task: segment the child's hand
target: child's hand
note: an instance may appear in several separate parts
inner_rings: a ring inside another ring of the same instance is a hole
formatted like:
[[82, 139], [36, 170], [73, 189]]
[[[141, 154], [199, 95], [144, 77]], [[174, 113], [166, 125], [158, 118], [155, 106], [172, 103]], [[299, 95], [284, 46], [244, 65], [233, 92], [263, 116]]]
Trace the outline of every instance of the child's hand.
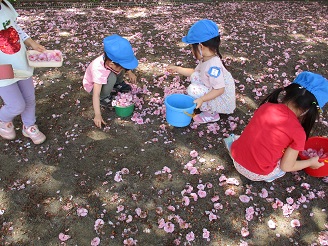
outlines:
[[319, 158], [320, 157], [316, 156], [314, 157], [313, 157], [309, 159], [311, 163], [311, 165], [309, 167], [313, 169], [317, 169], [325, 165], [323, 162], [318, 162]]
[[176, 73], [178, 69], [178, 66], [172, 65], [168, 65], [170, 66], [167, 66], [166, 70], [171, 73]]
[[136, 82], [137, 77], [133, 72], [129, 71], [128, 73], [128, 77], [131, 82], [134, 83]]
[[33, 50], [38, 50], [36, 51], [42, 52], [46, 51], [46, 48], [40, 44], [35, 42], [34, 45], [31, 46]]
[[102, 124], [106, 125], [106, 124], [101, 116], [95, 115], [94, 119], [93, 120], [95, 124], [98, 128], [101, 128]]
[[32, 48], [32, 49], [37, 51], [42, 52], [46, 51], [46, 48], [40, 44], [34, 41], [33, 39], [29, 38], [24, 41], [25, 45], [27, 45], [27, 46]]
[[202, 106], [203, 102], [204, 102], [202, 98], [200, 98], [202, 97], [198, 98], [193, 101], [196, 105], [196, 109], [200, 108]]

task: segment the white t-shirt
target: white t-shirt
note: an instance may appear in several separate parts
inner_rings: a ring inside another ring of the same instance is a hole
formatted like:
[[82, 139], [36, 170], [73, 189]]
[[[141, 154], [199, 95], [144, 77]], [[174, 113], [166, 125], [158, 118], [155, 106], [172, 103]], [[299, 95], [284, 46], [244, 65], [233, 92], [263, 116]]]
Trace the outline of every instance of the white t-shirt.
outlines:
[[[1, 4], [0, 15], [0, 64], [12, 64], [14, 71], [19, 70], [26, 74], [26, 78], [33, 76], [33, 68], [28, 65], [26, 54], [26, 48], [24, 42], [29, 36], [19, 28], [16, 23], [16, 19], [18, 16], [18, 14], [7, 0], [3, 0], [0, 4]], [[0, 87], [7, 86], [25, 78], [19, 77], [20, 78], [8, 79], [0, 80]], [[7, 4], [5, 6], [4, 2]]]

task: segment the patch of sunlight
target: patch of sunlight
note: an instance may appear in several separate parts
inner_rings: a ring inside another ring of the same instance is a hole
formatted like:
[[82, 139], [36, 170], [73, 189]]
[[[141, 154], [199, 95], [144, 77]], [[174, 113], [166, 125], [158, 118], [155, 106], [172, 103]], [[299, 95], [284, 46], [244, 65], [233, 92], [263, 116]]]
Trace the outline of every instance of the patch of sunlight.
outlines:
[[43, 201], [42, 203], [44, 207], [44, 212], [47, 212], [48, 216], [49, 214], [49, 213], [54, 216], [59, 214], [62, 210], [62, 205], [60, 201], [56, 198], [52, 197], [53, 198], [48, 198]]
[[162, 70], [158, 67], [153, 64], [155, 63], [141, 63], [141, 64], [139, 63], [138, 67], [138, 71], [139, 71], [148, 75], [152, 75], [153, 76], [155, 74], [159, 74], [161, 71]]
[[56, 171], [57, 171], [57, 167], [52, 166], [48, 165], [44, 165], [43, 163], [37, 163], [27, 166], [26, 165], [26, 169], [22, 169], [22, 174], [30, 180], [31, 180], [32, 184], [36, 185], [41, 189], [39, 190], [43, 190], [47, 192], [52, 192], [54, 193], [61, 188], [62, 184], [61, 182], [53, 178], [52, 174]]
[[147, 202], [143, 204], [142, 210], [154, 210], [156, 209], [156, 205], [154, 201], [152, 200], [148, 200]]
[[60, 32], [59, 31], [59, 36], [66, 37], [70, 36], [71, 34], [71, 33], [64, 31]]
[[[113, 192], [110, 190], [114, 187], [120, 189], [119, 186], [123, 185], [124, 181], [119, 183], [117, 182], [116, 181], [115, 186], [110, 187], [108, 184], [104, 184], [104, 185], [100, 187], [98, 186], [97, 188], [90, 192], [89, 196], [96, 196], [102, 203], [102, 207], [108, 211], [112, 210], [116, 210], [118, 205], [123, 203], [126, 200], [122, 193]], [[123, 179], [124, 180], [124, 176]]]
[[94, 140], [103, 140], [111, 138], [111, 137], [108, 133], [98, 130], [96, 131], [89, 131], [87, 134], [88, 137]]
[[40, 97], [37, 101], [38, 104], [48, 104], [50, 100], [53, 100], [49, 97]]
[[238, 100], [244, 104], [248, 106], [249, 109], [253, 109], [254, 110], [258, 108], [258, 106], [255, 102], [254, 100], [247, 96], [246, 95], [238, 94]]
[[183, 48], [187, 47], [189, 45], [185, 43], [181, 41], [182, 42], [178, 42], [177, 45], [178, 47]]
[[147, 10], [146, 9], [134, 8], [132, 9], [126, 13], [126, 17], [131, 19], [134, 18], [143, 17], [147, 17], [149, 15]]
[[73, 12], [77, 14], [85, 15], [87, 13], [84, 11], [82, 11], [78, 9], [74, 8], [69, 8], [64, 11], [69, 12]]
[[280, 26], [279, 25], [271, 24], [270, 25], [266, 25], [269, 27], [274, 29], [275, 28], [280, 28]]
[[326, 229], [325, 225], [327, 222], [327, 217], [328, 219], [327, 212], [328, 211], [323, 211], [322, 209], [317, 207], [313, 207], [312, 209], [312, 213], [313, 213], [312, 219], [317, 226], [320, 230], [324, 230]]
[[0, 216], [3, 213], [5, 213], [6, 209], [10, 202], [10, 201], [6, 195], [6, 194], [7, 193], [2, 190], [0, 190]]
[[302, 242], [306, 243], [303, 245], [315, 245], [311, 243], [313, 243], [313, 239], [318, 238], [318, 232], [308, 232], [310, 233], [306, 233], [305, 235], [302, 235]]
[[237, 59], [243, 62], [248, 61], [250, 61], [248, 58], [244, 57], [238, 57]]
[[14, 245], [18, 245], [17, 243], [21, 244], [19, 245], [24, 245], [26, 242], [28, 246], [29, 241], [30, 243], [29, 234], [27, 233], [30, 229], [29, 227], [28, 229], [29, 223], [24, 219], [29, 217], [25, 214], [20, 213], [19, 216], [20, 217], [13, 217], [12, 224], [13, 222], [13, 227], [15, 228], [12, 233], [11, 236], [6, 239], [6, 242], [10, 244], [11, 243]]
[[[204, 173], [209, 174], [213, 172], [213, 169], [217, 168], [219, 166], [223, 166], [228, 162], [223, 158], [219, 157], [218, 155], [210, 154], [206, 152], [202, 155], [201, 155], [199, 160], [198, 158], [198, 163], [199, 161], [203, 170], [202, 169], [202, 173]], [[220, 149], [217, 150], [219, 155], [219, 152], [227, 151], [223, 144], [219, 144], [220, 148]], [[216, 146], [215, 148], [217, 148]]]
[[[253, 227], [251, 234], [252, 232], [252, 238], [256, 238], [261, 240], [263, 242], [271, 242], [273, 238], [277, 237], [276, 236], [275, 233], [277, 233], [277, 230], [273, 231], [268, 227], [267, 223], [257, 223], [257, 225]], [[261, 245], [266, 245], [265, 243]], [[283, 233], [280, 234], [283, 235]]]
[[307, 37], [302, 34], [298, 33], [293, 33], [288, 35], [290, 36], [290, 37], [296, 40], [307, 40]]
[[[290, 223], [293, 218], [291, 217], [286, 218], [283, 214], [278, 214], [280, 215], [275, 215], [271, 216], [274, 218], [269, 218], [265, 221], [264, 225], [266, 226], [266, 230], [271, 230], [268, 226], [267, 222], [268, 224], [269, 219], [271, 219], [275, 222], [276, 226], [277, 227], [273, 230], [271, 231], [275, 234], [274, 235], [280, 234], [280, 235], [285, 237], [289, 237], [293, 236], [293, 235], [297, 229], [298, 228], [293, 228]], [[302, 221], [301, 222], [302, 224]]]

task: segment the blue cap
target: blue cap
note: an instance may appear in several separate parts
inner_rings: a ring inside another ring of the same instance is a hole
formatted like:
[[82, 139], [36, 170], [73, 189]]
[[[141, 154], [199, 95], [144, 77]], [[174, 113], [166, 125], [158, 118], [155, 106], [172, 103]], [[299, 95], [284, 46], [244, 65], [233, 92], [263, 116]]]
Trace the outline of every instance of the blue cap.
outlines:
[[314, 95], [318, 102], [320, 108], [322, 109], [324, 106], [328, 101], [328, 80], [321, 75], [306, 71], [305, 71], [303, 72], [302, 72], [297, 76], [293, 82], [298, 84], [303, 87]]
[[184, 43], [191, 44], [201, 43], [209, 40], [220, 35], [218, 27], [215, 22], [212, 21], [207, 19], [204, 19], [199, 21], [192, 25], [188, 32], [187, 36], [183, 37], [182, 40]]
[[103, 40], [104, 50], [109, 59], [114, 62], [119, 64], [121, 66], [126, 69], [133, 69], [137, 67], [138, 65], [138, 61], [134, 54], [132, 47], [128, 40], [116, 34], [113, 35], [109, 36], [108, 36]]

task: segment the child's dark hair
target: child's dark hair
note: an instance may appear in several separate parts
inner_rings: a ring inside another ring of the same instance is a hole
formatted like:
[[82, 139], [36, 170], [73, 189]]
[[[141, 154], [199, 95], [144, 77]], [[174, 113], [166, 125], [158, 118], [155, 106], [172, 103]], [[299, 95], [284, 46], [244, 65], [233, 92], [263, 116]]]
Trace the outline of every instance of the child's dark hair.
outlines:
[[[108, 59], [109, 61], [113, 62], [113, 64], [117, 66], [121, 66], [122, 67], [119, 63], [114, 62], [109, 58], [105, 52], [104, 53], [104, 62], [105, 64]], [[124, 71], [128, 71], [131, 69], [128, 69], [124, 68], [124, 67], [122, 68], [126, 70]]]
[[275, 103], [279, 103], [279, 96], [284, 90], [285, 94], [280, 102], [285, 104], [290, 103], [295, 107], [301, 110], [303, 113], [299, 118], [302, 126], [305, 131], [307, 139], [309, 136], [312, 128], [315, 122], [319, 116], [318, 103], [314, 95], [303, 87], [296, 83], [292, 83], [286, 87], [277, 89], [270, 94], [261, 102], [260, 106], [266, 102]]
[[[224, 66], [226, 67], [221, 54], [219, 50], [219, 48], [221, 41], [220, 37], [219, 35], [211, 39], [201, 43], [203, 45], [206, 47], [207, 47], [212, 51], [216, 53], [221, 59]], [[192, 44], [192, 47], [195, 54], [199, 53], [198, 52], [198, 45], [200, 44]]]

